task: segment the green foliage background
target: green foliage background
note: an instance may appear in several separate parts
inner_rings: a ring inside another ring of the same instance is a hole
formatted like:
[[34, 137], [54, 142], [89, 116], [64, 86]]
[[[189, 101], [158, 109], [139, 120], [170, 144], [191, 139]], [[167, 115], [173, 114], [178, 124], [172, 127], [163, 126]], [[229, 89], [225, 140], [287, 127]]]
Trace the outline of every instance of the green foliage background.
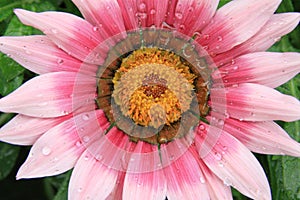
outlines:
[[[40, 200], [66, 200], [68, 183], [71, 172], [66, 173], [55, 177], [16, 181], [15, 176], [18, 169], [25, 160], [30, 147], [19, 147], [4, 143], [0, 143], [0, 200], [17, 200], [21, 199]], [[293, 200], [300, 199], [300, 159], [287, 156], [272, 156], [256, 155], [263, 166], [268, 177], [271, 187], [274, 200]], [[21, 24], [13, 13], [13, 8], [22, 8], [34, 11], [41, 11], [52, 10], [63, 11], [80, 15], [80, 13], [70, 0], [0, 0], [0, 36], [3, 35], [17, 36], [24, 35], [41, 34], [41, 32], [30, 27], [25, 26]], [[17, 88], [25, 81], [36, 76], [6, 56], [0, 53], [0, 97], [8, 94]], [[293, 51], [300, 52], [300, 27], [288, 35], [282, 38], [282, 40], [273, 46], [269, 51]], [[292, 95], [300, 99], [300, 74], [292, 80], [277, 89], [286, 94]], [[300, 120], [292, 123], [288, 123], [278, 122], [291, 136], [299, 142], [300, 140]], [[277, 12], [283, 12], [300, 11], [300, 0], [284, 0]], [[15, 115], [12, 114], [0, 113], [0, 127], [8, 121]], [[243, 200], [248, 199], [233, 189], [234, 199], [239, 200]], [[220, 6], [230, 1], [231, 0], [220, 0]]]

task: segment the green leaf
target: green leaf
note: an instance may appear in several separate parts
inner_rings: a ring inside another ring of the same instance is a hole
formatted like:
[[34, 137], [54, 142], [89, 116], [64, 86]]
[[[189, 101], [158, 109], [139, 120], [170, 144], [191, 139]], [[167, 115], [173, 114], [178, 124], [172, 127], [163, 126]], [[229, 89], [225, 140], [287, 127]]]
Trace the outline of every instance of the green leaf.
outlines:
[[232, 0], [220, 0], [218, 7], [220, 8], [221, 7], [231, 1]]
[[13, 2], [15, 1], [7, 0], [2, 0], [0, 3], [0, 22], [4, 21], [6, 18], [10, 17], [13, 13], [13, 8], [17, 7], [21, 5], [21, 1]]
[[54, 199], [52, 200], [67, 200], [68, 198], [67, 199], [68, 195], [68, 186], [70, 178], [71, 172], [68, 172], [66, 177], [62, 184], [61, 185], [58, 192], [57, 193]]
[[9, 175], [9, 174], [13, 168], [18, 156], [19, 152], [19, 147], [3, 143], [0, 143], [0, 180], [4, 179], [5, 177]]

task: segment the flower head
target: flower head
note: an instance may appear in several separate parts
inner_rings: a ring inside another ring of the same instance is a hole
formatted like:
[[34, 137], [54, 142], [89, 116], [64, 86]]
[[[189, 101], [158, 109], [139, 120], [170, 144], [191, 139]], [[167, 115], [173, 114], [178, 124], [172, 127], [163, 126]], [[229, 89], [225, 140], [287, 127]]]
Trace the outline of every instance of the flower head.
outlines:
[[36, 13], [16, 8], [15, 13], [23, 23], [41, 30], [45, 35], [14, 37], [0, 37], [0, 49], [28, 69], [40, 75], [30, 80], [18, 89], [0, 100], [0, 111], [18, 113], [16, 117], [0, 129], [0, 140], [18, 145], [33, 145], [29, 155], [17, 174], [18, 179], [57, 175], [73, 168], [69, 189], [69, 199], [140, 199], [145, 196], [150, 199], [232, 199], [231, 186], [250, 198], [259, 199], [271, 199], [271, 194], [265, 172], [251, 152], [300, 156], [300, 145], [289, 137], [273, 120], [294, 121], [300, 119], [300, 103], [296, 98], [282, 94], [274, 89], [300, 72], [300, 53], [278, 53], [264, 52], [282, 36], [294, 29], [300, 18], [300, 13], [274, 14], [280, 0], [233, 0], [217, 10], [218, 0], [169, 1], [165, 0], [141, 1], [119, 0], [73, 0], [85, 19], [67, 13], [55, 12]]

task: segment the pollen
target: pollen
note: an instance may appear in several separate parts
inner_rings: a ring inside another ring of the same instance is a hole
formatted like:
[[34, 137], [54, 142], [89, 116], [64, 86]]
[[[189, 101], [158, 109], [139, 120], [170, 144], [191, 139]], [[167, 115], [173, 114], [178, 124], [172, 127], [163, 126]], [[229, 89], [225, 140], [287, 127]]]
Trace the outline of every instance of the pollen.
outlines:
[[192, 94], [194, 87], [192, 84], [196, 76], [190, 72], [189, 67], [180, 57], [171, 52], [154, 48], [146, 48], [137, 50], [127, 57], [123, 59], [120, 68], [117, 70], [113, 79], [114, 86], [114, 90], [112, 95], [116, 103], [120, 108], [123, 115], [129, 117], [137, 124], [146, 127], [150, 126], [156, 128], [158, 128], [164, 125], [169, 125], [180, 120], [182, 114], [189, 109], [193, 98]]

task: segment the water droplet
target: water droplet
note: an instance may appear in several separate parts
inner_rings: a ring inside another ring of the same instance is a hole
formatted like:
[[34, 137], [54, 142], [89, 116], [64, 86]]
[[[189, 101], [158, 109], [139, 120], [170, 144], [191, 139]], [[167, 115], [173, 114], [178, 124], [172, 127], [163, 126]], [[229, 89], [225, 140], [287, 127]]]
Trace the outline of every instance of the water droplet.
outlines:
[[85, 161], [89, 160], [89, 156], [87, 154], [85, 157], [84, 155], [84, 160], [87, 160]]
[[140, 10], [144, 10], [146, 8], [146, 4], [145, 3], [141, 3], [139, 6], [139, 7]]
[[215, 151], [215, 155], [214, 153], [216, 160], [220, 161], [222, 159], [222, 155], [220, 153], [216, 152]]
[[228, 177], [226, 177], [223, 181], [223, 183], [227, 186], [233, 185], [232, 184]]
[[41, 102], [43, 103], [39, 103], [38, 106], [43, 107], [48, 105], [48, 102]]
[[194, 8], [193, 7], [189, 7], [188, 10], [189, 12], [193, 12], [194, 10]]
[[95, 159], [99, 161], [103, 159], [103, 156], [99, 154], [98, 153], [95, 157]]
[[221, 127], [222, 126], [224, 125], [224, 120], [220, 119], [219, 118], [218, 123]]
[[199, 126], [199, 130], [204, 131], [206, 129], [204, 125], [202, 124]]
[[204, 37], [203, 38], [207, 40], [211, 39], [210, 38], [210, 35], [206, 34], [202, 36]]
[[150, 12], [151, 16], [152, 15], [156, 13], [156, 10], [155, 9], [151, 9]]
[[179, 27], [179, 29], [184, 30], [185, 29], [185, 25], [181, 24]]
[[108, 10], [112, 8], [109, 6], [106, 7]]
[[51, 31], [53, 34], [57, 34], [58, 32], [58, 30], [56, 29], [51, 29]]
[[82, 145], [81, 141], [77, 141], [76, 144], [77, 147], [80, 147]]
[[183, 17], [182, 13], [178, 12], [176, 14], [175, 12], [175, 17], [178, 19], [182, 19]]
[[60, 58], [58, 58], [57, 61], [58, 64], [60, 65], [64, 63], [64, 60]]
[[171, 155], [170, 158], [170, 160], [174, 160], [174, 155]]
[[218, 36], [217, 38], [219, 42], [220, 40], [220, 43], [223, 39], [222, 36]]
[[147, 14], [145, 13], [140, 12], [136, 13], [136, 16], [142, 19], [146, 19], [147, 18]]
[[240, 67], [236, 66], [235, 66], [234, 65], [233, 70], [236, 70]]
[[236, 64], [235, 63], [235, 59], [232, 59], [231, 62], [232, 65]]
[[80, 189], [79, 187], [77, 191], [80, 192], [78, 193], [82, 192], [83, 189], [80, 187]]
[[99, 32], [99, 27], [95, 26], [93, 27], [93, 31], [97, 32], [98, 30]]
[[49, 147], [47, 147], [47, 146], [42, 149], [42, 154], [46, 156], [50, 154], [52, 151]]
[[89, 142], [90, 139], [89, 136], [85, 136], [82, 138], [84, 143], [85, 141], [86, 143]]
[[204, 184], [206, 182], [204, 177], [200, 177], [200, 182]]
[[83, 120], [86, 121], [90, 119], [90, 116], [88, 114], [84, 114], [82, 117]]
[[224, 164], [221, 162], [220, 162], [217, 164], [221, 167], [224, 167]]

